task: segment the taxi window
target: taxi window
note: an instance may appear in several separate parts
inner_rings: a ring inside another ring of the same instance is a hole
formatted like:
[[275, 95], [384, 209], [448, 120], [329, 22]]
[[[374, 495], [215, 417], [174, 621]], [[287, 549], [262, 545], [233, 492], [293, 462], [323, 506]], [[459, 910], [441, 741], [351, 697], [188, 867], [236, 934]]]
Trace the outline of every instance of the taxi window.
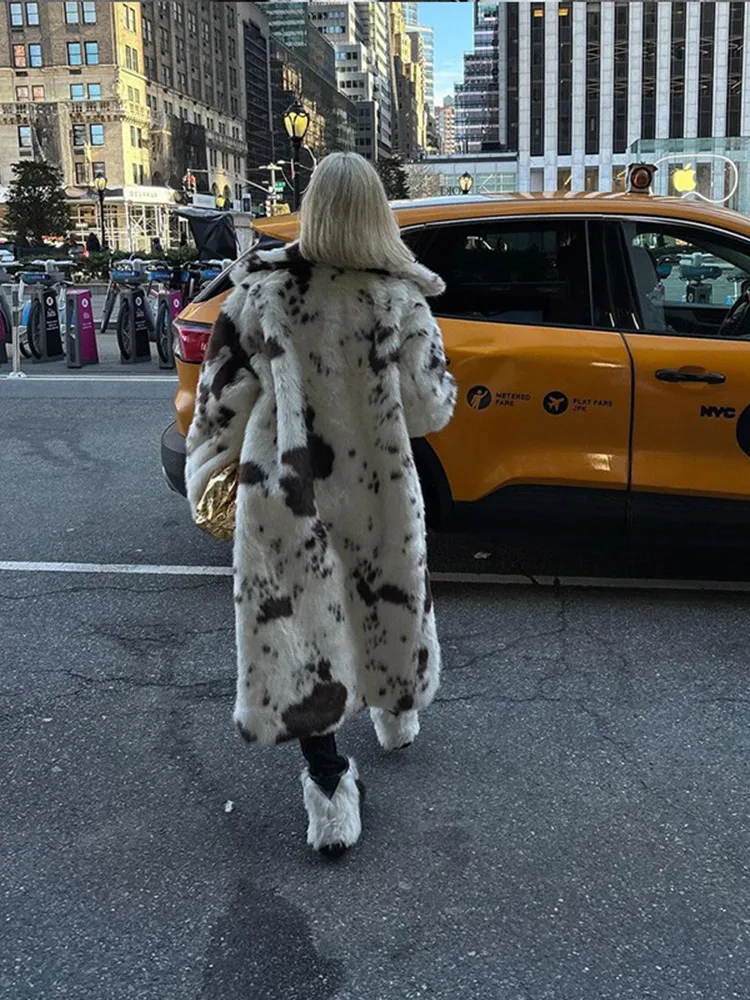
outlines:
[[593, 325], [586, 226], [582, 220], [484, 220], [480, 223], [449, 225], [427, 230], [421, 258], [426, 266], [440, 274], [447, 283], [447, 291], [435, 303], [436, 315], [516, 325], [586, 327]]
[[750, 337], [750, 313], [747, 322], [724, 323], [730, 310], [744, 293], [750, 290], [750, 244], [713, 229], [651, 220], [622, 222], [638, 314], [632, 315], [634, 329], [657, 334], [737, 339]]

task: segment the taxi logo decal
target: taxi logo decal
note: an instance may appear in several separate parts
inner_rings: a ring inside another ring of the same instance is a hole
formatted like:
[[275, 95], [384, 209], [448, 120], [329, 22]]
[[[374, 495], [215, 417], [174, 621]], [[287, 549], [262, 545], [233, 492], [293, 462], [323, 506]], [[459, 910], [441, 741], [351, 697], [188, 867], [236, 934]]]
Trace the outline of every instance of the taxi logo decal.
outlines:
[[493, 398], [492, 392], [485, 386], [481, 385], [477, 385], [470, 389], [467, 394], [467, 402], [470, 408], [477, 410], [481, 410], [485, 409], [491, 405]]
[[718, 418], [723, 417], [730, 420], [736, 418], [736, 410], [734, 407], [724, 406], [713, 406], [701, 405], [700, 417], [711, 417]]
[[546, 412], [551, 415], [562, 415], [567, 411], [569, 404], [568, 397], [563, 393], [558, 391], [554, 391], [547, 394], [543, 400], [543, 406]]

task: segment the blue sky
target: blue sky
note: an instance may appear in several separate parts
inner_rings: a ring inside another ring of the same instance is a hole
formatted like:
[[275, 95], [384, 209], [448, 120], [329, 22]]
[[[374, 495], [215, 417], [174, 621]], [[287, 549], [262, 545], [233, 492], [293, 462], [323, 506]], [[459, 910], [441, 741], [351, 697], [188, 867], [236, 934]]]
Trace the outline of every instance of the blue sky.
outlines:
[[463, 52], [471, 50], [473, 41], [473, 3], [455, 2], [444, 0], [444, 2], [420, 2], [420, 23], [433, 26], [435, 31], [435, 98], [437, 104], [441, 104], [446, 94], [452, 93], [454, 82], [461, 82], [463, 67]]

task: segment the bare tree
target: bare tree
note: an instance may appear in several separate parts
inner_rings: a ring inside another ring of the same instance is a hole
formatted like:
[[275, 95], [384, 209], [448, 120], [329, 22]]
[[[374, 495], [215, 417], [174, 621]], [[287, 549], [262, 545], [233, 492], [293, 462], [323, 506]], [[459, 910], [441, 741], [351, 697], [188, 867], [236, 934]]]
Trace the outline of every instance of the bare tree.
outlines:
[[410, 196], [414, 198], [425, 198], [438, 196], [440, 192], [440, 175], [426, 163], [406, 164]]

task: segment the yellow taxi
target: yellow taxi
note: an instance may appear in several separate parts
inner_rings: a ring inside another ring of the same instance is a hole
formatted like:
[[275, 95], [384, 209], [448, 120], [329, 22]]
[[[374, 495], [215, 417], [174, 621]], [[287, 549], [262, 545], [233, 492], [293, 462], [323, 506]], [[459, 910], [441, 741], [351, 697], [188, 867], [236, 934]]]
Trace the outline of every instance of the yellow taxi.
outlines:
[[[432, 305], [442, 327], [448, 358], [460, 388], [454, 420], [442, 433], [414, 445], [432, 528], [482, 527], [524, 517], [546, 524], [570, 514], [630, 523], [669, 519], [706, 525], [750, 521], [750, 219], [700, 200], [624, 193], [571, 196], [525, 195], [494, 198], [468, 196], [398, 203], [393, 206], [404, 237], [420, 261], [443, 276], [448, 291]], [[185, 436], [192, 418], [199, 369], [214, 320], [230, 286], [226, 273], [181, 314], [175, 325], [175, 348], [179, 385], [175, 400], [176, 420], [163, 434], [162, 462], [169, 485], [184, 493]], [[258, 220], [259, 241], [269, 246], [297, 236], [296, 216]]]

